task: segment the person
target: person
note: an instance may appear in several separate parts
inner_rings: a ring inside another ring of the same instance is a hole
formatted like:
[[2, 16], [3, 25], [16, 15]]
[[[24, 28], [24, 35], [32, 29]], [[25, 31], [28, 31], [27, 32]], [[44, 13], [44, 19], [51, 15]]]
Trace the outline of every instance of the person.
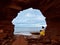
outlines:
[[45, 36], [45, 30], [43, 26], [42, 25], [42, 29], [40, 31], [40, 36]]

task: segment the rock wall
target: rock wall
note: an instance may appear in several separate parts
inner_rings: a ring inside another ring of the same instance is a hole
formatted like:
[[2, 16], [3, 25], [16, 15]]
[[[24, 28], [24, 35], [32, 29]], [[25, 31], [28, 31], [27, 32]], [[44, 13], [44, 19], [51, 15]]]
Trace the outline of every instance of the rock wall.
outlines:
[[[48, 36], [52, 38], [55, 38], [56, 39], [57, 37], [60, 38], [60, 28], [59, 27], [60, 27], [60, 24], [59, 24], [60, 23], [60, 0], [9, 0], [9, 1], [8, 0], [2, 0], [0, 1], [0, 38], [3, 38], [6, 37], [8, 35], [9, 36], [10, 35], [10, 37], [13, 36], [13, 32], [14, 32], [14, 27], [11, 22], [13, 20], [13, 18], [15, 18], [17, 16], [17, 14], [20, 10], [23, 10], [27, 8], [29, 8], [29, 7], [36, 8], [36, 9], [40, 9], [44, 15], [44, 16], [46, 16], [46, 21], [47, 21], [47, 24], [49, 24], [47, 25], [46, 34]], [[1, 29], [3, 29], [1, 30]], [[2, 30], [4, 30], [2, 31]]]

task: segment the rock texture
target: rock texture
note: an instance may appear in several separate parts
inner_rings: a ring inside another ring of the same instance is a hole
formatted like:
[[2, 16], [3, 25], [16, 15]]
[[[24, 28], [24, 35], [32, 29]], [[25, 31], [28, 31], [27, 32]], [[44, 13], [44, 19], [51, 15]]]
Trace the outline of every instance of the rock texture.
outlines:
[[[2, 38], [5, 38], [6, 37], [8, 38], [9, 37], [12, 37], [13, 36], [14, 28], [13, 30], [14, 27], [11, 22], [13, 18], [15, 18], [16, 17], [18, 12], [21, 10], [22, 10], [26, 9], [30, 7], [35, 8], [41, 10], [44, 15], [45, 17], [46, 15], [47, 27], [46, 32], [46, 36], [51, 37], [49, 38], [54, 39], [51, 41], [56, 40], [60, 40], [60, 0], [0, 0], [0, 38], [2, 41], [0, 41], [0, 43], [3, 42], [3, 40], [4, 40], [6, 40]], [[8, 35], [8, 37], [7, 37], [7, 36]]]

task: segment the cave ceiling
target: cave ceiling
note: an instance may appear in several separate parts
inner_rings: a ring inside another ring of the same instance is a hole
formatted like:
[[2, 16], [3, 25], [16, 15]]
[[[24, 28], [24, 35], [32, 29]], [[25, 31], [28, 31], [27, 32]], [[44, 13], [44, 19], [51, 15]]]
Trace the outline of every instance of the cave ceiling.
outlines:
[[0, 3], [0, 20], [2, 20], [7, 19], [5, 20], [11, 19], [11, 20], [15, 17], [16, 17], [18, 12], [20, 11], [31, 7], [37, 9], [41, 10], [44, 15], [45, 17], [46, 15], [47, 20], [58, 21], [59, 21], [60, 17], [60, 0], [1, 0]]

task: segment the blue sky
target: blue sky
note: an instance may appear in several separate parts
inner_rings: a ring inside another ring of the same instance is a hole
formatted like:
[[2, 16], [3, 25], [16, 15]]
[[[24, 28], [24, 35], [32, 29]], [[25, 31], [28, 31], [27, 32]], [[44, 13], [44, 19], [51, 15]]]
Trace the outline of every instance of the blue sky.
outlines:
[[21, 11], [17, 14], [17, 18], [16, 16], [12, 21], [12, 22], [15, 26], [16, 27], [39, 27], [44, 26], [44, 28], [47, 24], [46, 23], [46, 19], [45, 21], [46, 17], [44, 17], [40, 10], [31, 8], [28, 8], [28, 9]]

